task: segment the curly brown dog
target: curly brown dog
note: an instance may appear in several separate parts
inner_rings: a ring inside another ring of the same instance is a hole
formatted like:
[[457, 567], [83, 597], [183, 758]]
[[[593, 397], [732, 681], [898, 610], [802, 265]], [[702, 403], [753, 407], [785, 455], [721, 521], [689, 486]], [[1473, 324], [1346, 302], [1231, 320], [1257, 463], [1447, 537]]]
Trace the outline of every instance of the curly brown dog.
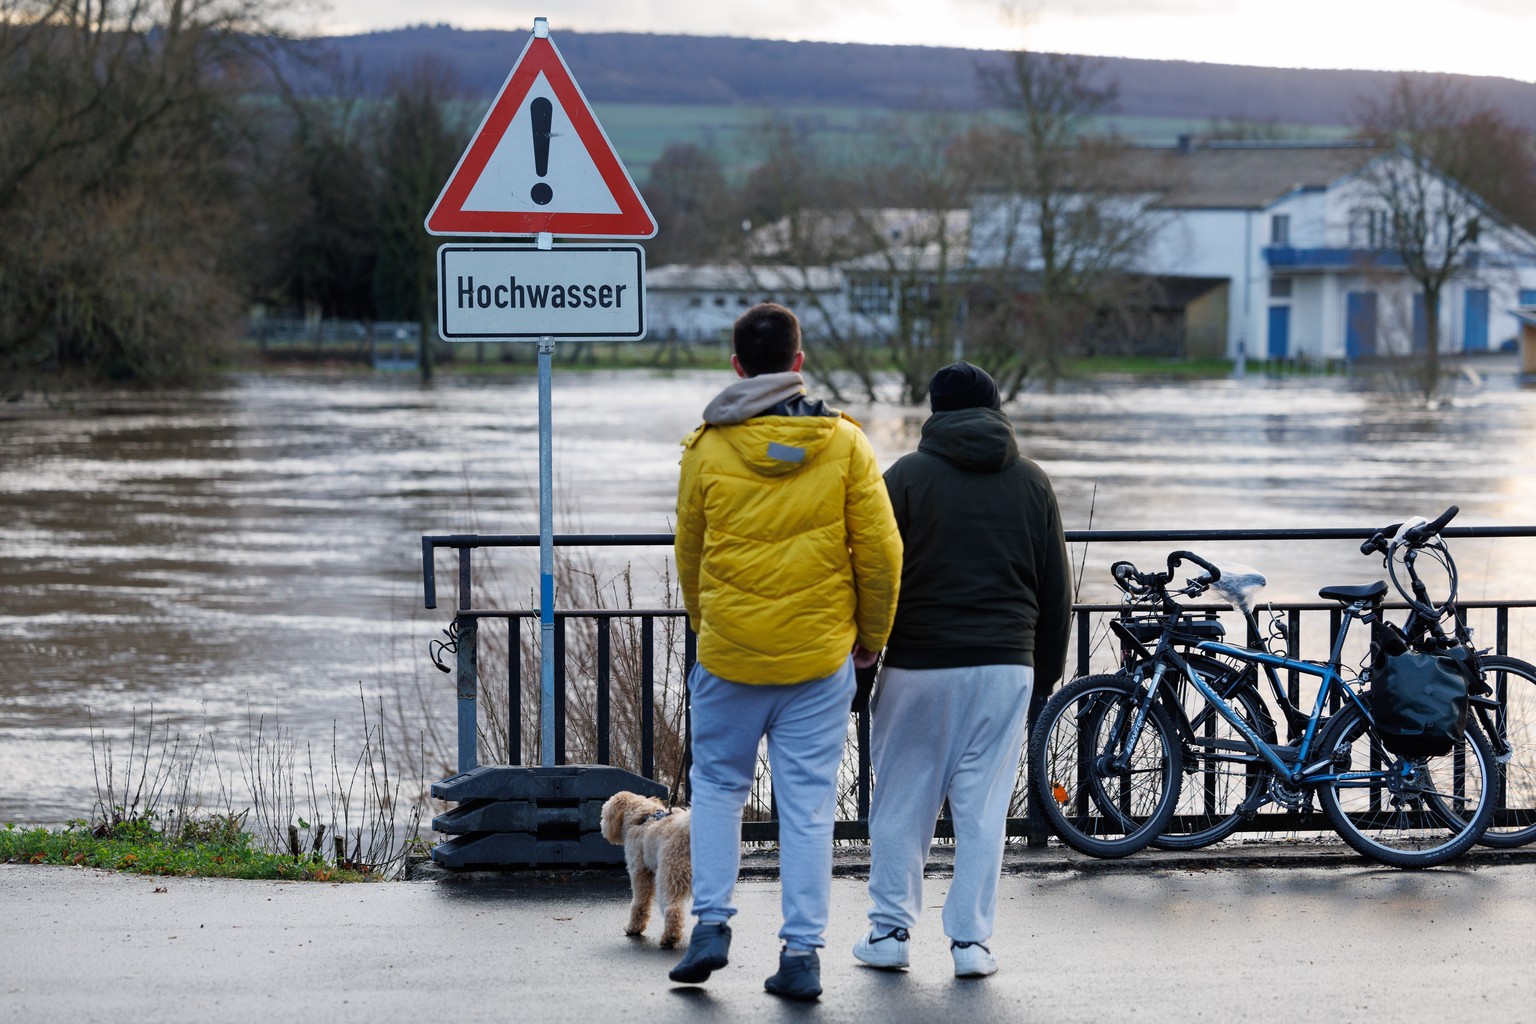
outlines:
[[674, 948], [681, 940], [691, 897], [691, 877], [689, 811], [685, 809], [670, 809], [658, 799], [625, 791], [615, 794], [604, 803], [601, 818], [601, 833], [608, 842], [623, 846], [633, 893], [630, 917], [624, 933], [633, 936], [643, 933], [649, 921], [653, 895], [660, 902], [664, 923], [659, 945], [664, 948]]

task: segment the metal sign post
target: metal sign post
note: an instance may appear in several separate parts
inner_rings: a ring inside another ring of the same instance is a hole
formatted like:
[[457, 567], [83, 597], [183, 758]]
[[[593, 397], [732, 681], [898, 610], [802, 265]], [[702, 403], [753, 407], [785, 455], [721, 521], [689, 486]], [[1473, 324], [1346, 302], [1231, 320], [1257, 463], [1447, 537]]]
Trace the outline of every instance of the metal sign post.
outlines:
[[546, 337], [538, 341], [539, 470], [540, 488], [540, 561], [541, 699], [541, 765], [548, 766], [555, 764], [555, 683], [554, 660], [555, 633], [554, 616], [555, 599], [553, 547], [552, 394], [552, 362], [554, 339]]
[[[433, 848], [434, 861], [453, 868], [568, 863], [623, 863], [623, 850], [605, 841], [595, 824], [602, 801], [621, 789], [665, 797], [665, 785], [612, 767], [557, 765], [557, 725], [552, 408], [552, 363], [557, 340], [638, 340], [646, 337], [644, 251], [637, 245], [554, 244], [554, 234], [567, 238], [651, 238], [657, 225], [550, 38], [546, 18], [537, 18], [529, 42], [424, 223], [429, 234], [533, 237], [535, 243], [448, 243], [438, 248], [438, 335], [448, 342], [538, 342], [540, 621], [540, 765], [478, 765], [473, 623], [467, 558], [462, 561], [462, 618], [472, 626], [460, 654], [459, 774], [432, 786], [432, 796], [462, 804], [432, 821], [434, 829], [456, 837]], [[558, 826], [559, 835], [543, 835], [544, 825]]]

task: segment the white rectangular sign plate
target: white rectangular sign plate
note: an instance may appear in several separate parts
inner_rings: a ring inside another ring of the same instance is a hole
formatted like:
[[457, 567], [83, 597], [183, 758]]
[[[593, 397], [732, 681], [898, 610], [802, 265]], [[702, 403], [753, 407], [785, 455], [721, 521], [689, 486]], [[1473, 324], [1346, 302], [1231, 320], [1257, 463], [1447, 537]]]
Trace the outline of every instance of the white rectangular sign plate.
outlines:
[[439, 334], [445, 341], [536, 340], [544, 337], [567, 340], [638, 340], [646, 334], [643, 248], [633, 244], [569, 245], [540, 250], [528, 244], [445, 244], [438, 248], [439, 292]]

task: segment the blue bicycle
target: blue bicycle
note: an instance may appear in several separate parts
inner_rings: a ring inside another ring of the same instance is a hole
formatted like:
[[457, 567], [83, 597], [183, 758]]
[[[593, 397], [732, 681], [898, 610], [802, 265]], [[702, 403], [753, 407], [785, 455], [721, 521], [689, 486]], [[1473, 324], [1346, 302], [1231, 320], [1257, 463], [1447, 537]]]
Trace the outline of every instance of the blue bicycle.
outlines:
[[[1489, 744], [1474, 719], [1449, 754], [1438, 757], [1400, 757], [1387, 750], [1374, 729], [1365, 673], [1344, 671], [1341, 662], [1351, 622], [1378, 622], [1387, 583], [1321, 588], [1320, 597], [1340, 603], [1341, 625], [1327, 662], [1310, 661], [1222, 641], [1219, 622], [1178, 602], [1204, 594], [1223, 578], [1217, 566], [1187, 551], [1174, 551], [1165, 572], [1142, 573], [1130, 562], [1116, 562], [1111, 573], [1126, 597], [1126, 608], [1112, 628], [1135, 654], [1120, 672], [1075, 680], [1046, 702], [1032, 732], [1029, 751], [1030, 777], [1051, 827], [1073, 848], [1098, 857], [1124, 857], [1156, 841], [1161, 845], [1202, 845], [1232, 832], [1264, 806], [1276, 803], [1305, 816], [1315, 798], [1331, 827], [1358, 852], [1393, 867], [1420, 868], [1442, 863], [1475, 844], [1491, 818], [1497, 769]], [[1309, 714], [1287, 710], [1288, 740], [1282, 744], [1256, 685], [1260, 673], [1273, 680], [1282, 670], [1317, 677], [1319, 690]], [[1204, 571], [1177, 590], [1168, 589], [1184, 561]]]

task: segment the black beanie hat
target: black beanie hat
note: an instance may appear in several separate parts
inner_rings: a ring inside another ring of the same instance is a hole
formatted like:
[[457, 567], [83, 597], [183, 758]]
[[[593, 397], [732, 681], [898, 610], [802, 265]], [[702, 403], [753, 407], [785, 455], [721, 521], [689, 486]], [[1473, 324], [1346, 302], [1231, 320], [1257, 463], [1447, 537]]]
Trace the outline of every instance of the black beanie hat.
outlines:
[[1000, 408], [1000, 397], [995, 381], [982, 369], [966, 362], [955, 362], [938, 370], [930, 381], [929, 390], [930, 405], [933, 412], [951, 411], [972, 408]]

